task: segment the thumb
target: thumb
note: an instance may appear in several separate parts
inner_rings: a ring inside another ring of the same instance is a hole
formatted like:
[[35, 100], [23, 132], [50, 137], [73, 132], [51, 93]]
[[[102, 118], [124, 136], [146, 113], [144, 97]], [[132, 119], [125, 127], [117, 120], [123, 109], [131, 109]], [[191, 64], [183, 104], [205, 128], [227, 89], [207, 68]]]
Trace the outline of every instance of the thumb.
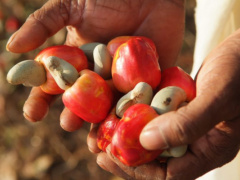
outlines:
[[197, 97], [187, 105], [175, 111], [170, 112], [159, 116], [147, 124], [142, 131], [140, 135], [140, 142], [144, 148], [150, 150], [161, 149], [165, 149], [176, 146], [189, 144], [195, 140], [200, 137], [208, 131], [218, 123], [218, 121], [220, 122], [222, 118], [218, 117], [212, 119], [214, 114], [215, 110], [212, 105], [212, 100], [207, 99], [202, 96]]
[[[47, 39], [65, 26], [70, 24], [74, 24], [75, 22], [79, 21], [81, 12], [76, 12], [78, 16], [71, 18], [70, 15], [70, 7], [77, 7], [72, 3], [76, 1], [66, 1], [50, 0], [38, 10], [31, 14], [21, 28], [16, 32], [12, 36], [9, 40], [6, 47], [7, 50], [16, 53], [21, 53], [30, 51], [38, 47], [44, 43]], [[71, 14], [74, 14], [74, 11], [77, 11], [78, 8], [74, 8], [77, 10], [71, 9]], [[70, 17], [72, 21], [70, 23]], [[78, 6], [81, 7], [80, 3]]]

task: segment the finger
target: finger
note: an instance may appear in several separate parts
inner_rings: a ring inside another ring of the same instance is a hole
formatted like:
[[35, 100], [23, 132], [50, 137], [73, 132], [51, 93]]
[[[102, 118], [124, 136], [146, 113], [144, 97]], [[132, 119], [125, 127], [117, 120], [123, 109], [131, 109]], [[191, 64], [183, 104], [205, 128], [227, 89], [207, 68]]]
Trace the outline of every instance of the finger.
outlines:
[[94, 153], [98, 153], [102, 151], [98, 148], [97, 142], [97, 138], [98, 124], [91, 124], [90, 132], [89, 133], [87, 139], [87, 144], [90, 151], [90, 152]]
[[[43, 7], [31, 14], [21, 28], [17, 32], [12, 35], [7, 44], [7, 50], [12, 52], [19, 53], [27, 52], [36, 48], [45, 42], [47, 38], [48, 38], [64, 27], [65, 25], [72, 24], [76, 23], [80, 18], [83, 1], [79, 1], [80, 4], [73, 4], [77, 1], [67, 1], [49, 0]], [[70, 17], [70, 9], [73, 16], [74, 17]], [[80, 7], [78, 8], [71, 8], [73, 7]]]
[[207, 111], [201, 102], [202, 100], [201, 98], [197, 98], [194, 100], [184, 107], [183, 107], [176, 111], [167, 113], [159, 116], [146, 125], [140, 135], [140, 141], [143, 146], [147, 149], [151, 150], [158, 149], [166, 149], [170, 147], [186, 144], [188, 144], [194, 140], [212, 127], [214, 123], [211, 119], [210, 112]]
[[113, 162], [105, 152], [102, 152], [98, 154], [97, 159], [97, 163], [100, 167], [109, 172], [115, 175], [124, 179], [129, 179], [127, 180], [133, 179], [125, 173], [117, 164]]
[[60, 125], [65, 131], [72, 132], [77, 130], [81, 128], [84, 122], [82, 119], [72, 112], [67, 108], [65, 107], [60, 116]]
[[[149, 123], [143, 130], [140, 137], [140, 142], [145, 148], [150, 150], [157, 149], [163, 149], [180, 145], [189, 144], [200, 137], [205, 134], [217, 124], [223, 121], [228, 121], [239, 116], [240, 108], [239, 104], [240, 94], [238, 93], [240, 76], [239, 75], [239, 67], [238, 52], [236, 49], [235, 39], [228, 40], [209, 55], [198, 74], [197, 81], [197, 95], [195, 99], [190, 102], [187, 106], [181, 108], [176, 111], [161, 115]], [[225, 47], [226, 43], [229, 48]]]
[[[216, 88], [208, 88], [211, 90], [205, 90], [204, 93], [199, 95], [192, 101], [186, 106], [181, 108], [176, 111], [167, 113], [159, 116], [145, 126], [140, 136], [140, 141], [143, 146], [147, 149], [151, 150], [158, 149], [165, 149], [170, 147], [182, 145], [189, 144], [200, 137], [205, 134], [217, 124], [222, 121], [232, 119], [236, 117], [238, 112], [236, 111], [237, 107], [237, 103], [235, 99], [240, 99], [233, 93], [232, 93], [227, 89], [222, 93], [216, 93]], [[234, 112], [230, 110], [234, 110], [235, 114]], [[226, 108], [226, 104], [228, 105]]]
[[[239, 150], [239, 142], [240, 134], [239, 130], [240, 122], [240, 117], [232, 122], [220, 123], [217, 127], [210, 131], [207, 135], [202, 137], [195, 142], [189, 147], [189, 151], [183, 157], [179, 158], [172, 158], [168, 163], [167, 178], [172, 179], [181, 179], [188, 180], [195, 179], [211, 170], [221, 166], [231, 161], [236, 155]], [[187, 169], [191, 169], [191, 173], [185, 170]], [[230, 132], [229, 129], [233, 129]]]
[[159, 161], [158, 160], [145, 164], [135, 167], [133, 167], [127, 166], [122, 163], [115, 157], [111, 154], [110, 149], [110, 145], [109, 145], [106, 150], [106, 151], [108, 155], [111, 159], [113, 161], [127, 174], [132, 178], [135, 179], [153, 180], [158, 179], [165, 179], [166, 175], [166, 163], [162, 163]]
[[33, 87], [28, 98], [25, 102], [23, 109], [23, 113], [25, 118], [30, 121], [33, 122], [39, 121], [43, 119], [47, 114], [49, 110], [50, 105], [56, 98], [56, 96], [50, 95], [43, 92], [40, 87]]

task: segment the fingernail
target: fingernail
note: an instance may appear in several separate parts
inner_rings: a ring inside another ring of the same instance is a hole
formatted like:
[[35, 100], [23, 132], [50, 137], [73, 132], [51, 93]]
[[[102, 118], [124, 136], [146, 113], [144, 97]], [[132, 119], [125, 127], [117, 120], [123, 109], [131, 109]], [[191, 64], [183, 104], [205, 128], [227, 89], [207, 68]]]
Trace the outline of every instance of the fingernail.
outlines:
[[109, 171], [108, 168], [107, 169], [103, 162], [97, 159], [97, 164], [103, 169], [107, 171]]
[[167, 149], [168, 148], [168, 144], [167, 144], [163, 134], [162, 133], [158, 126], [150, 126], [152, 127], [148, 127], [141, 132], [140, 137], [140, 142], [142, 146], [146, 149], [151, 150], [163, 149]]
[[23, 112], [23, 116], [26, 117], [24, 118], [31, 122], [37, 122], [39, 120], [36, 120], [30, 117], [27, 113]]
[[11, 45], [15, 37], [17, 32], [15, 32], [9, 39], [6, 45], [6, 50], [9, 51], [10, 51], [11, 47]]

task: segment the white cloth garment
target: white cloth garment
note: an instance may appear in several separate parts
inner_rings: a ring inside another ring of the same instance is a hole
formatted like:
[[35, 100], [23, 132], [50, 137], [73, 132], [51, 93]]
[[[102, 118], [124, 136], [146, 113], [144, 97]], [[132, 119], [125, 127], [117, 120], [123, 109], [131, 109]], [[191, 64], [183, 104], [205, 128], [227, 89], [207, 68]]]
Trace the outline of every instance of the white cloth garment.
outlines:
[[[240, 0], [196, 0], [195, 18], [197, 35], [196, 33], [196, 39], [194, 55], [194, 61], [193, 68], [191, 74], [192, 77], [195, 77], [203, 61], [210, 51], [226, 38], [228, 36], [235, 31], [240, 27]], [[220, 168], [213, 170], [201, 177], [196, 180], [240, 180], [240, 152], [235, 159], [229, 163]]]

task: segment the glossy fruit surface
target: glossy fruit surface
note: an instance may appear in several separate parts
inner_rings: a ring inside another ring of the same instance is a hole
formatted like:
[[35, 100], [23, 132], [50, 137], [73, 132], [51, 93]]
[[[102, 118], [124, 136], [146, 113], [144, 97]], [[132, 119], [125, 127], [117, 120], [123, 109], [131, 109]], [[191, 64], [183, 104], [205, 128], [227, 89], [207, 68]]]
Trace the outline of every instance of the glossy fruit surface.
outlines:
[[140, 37], [134, 37], [124, 43], [120, 46], [115, 53], [112, 65], [112, 78], [115, 85], [117, 89], [121, 92], [126, 93], [133, 89], [137, 83], [142, 82], [146, 82], [154, 89], [159, 85], [161, 78], [161, 72], [160, 67], [158, 61], [158, 56], [156, 52], [150, 43], [144, 39]]
[[109, 112], [111, 108], [113, 99], [113, 95], [111, 90], [103, 78], [96, 73], [90, 70], [86, 69], [80, 72], [80, 76], [74, 84], [64, 92], [62, 99], [65, 106], [71, 111], [77, 115], [84, 120], [91, 123], [98, 123], [105, 119]]
[[143, 148], [140, 143], [139, 138], [141, 132], [144, 126], [153, 119], [159, 115], [154, 110], [151, 106], [144, 104], [136, 104], [127, 109], [123, 117], [119, 122], [116, 128], [112, 139], [111, 148], [111, 153], [116, 157], [123, 163], [128, 166], [137, 166], [151, 161], [155, 159], [162, 151], [162, 150], [149, 151]]
[[143, 39], [149, 43], [149, 44], [153, 49], [156, 53], [157, 54], [156, 48], [154, 42], [150, 39], [146, 37], [142, 36], [120, 36], [118, 37], [117, 37], [108, 42], [107, 47], [107, 48], [111, 55], [113, 57], [116, 51], [119, 47], [120, 46], [124, 43], [125, 43], [129, 40], [133, 38], [138, 38], [136, 37]]
[[106, 147], [111, 143], [113, 134], [116, 127], [120, 119], [116, 116], [116, 108], [113, 108], [109, 114], [104, 121], [101, 122], [98, 129], [97, 136], [97, 142], [99, 149], [100, 149], [105, 152], [106, 152]]
[[[87, 59], [83, 51], [76, 47], [73, 47], [65, 45], [57, 45], [59, 46], [55, 46], [49, 47], [41, 51], [35, 58], [36, 61], [39, 61], [43, 63], [44, 64], [46, 60], [49, 56], [55, 56], [60, 58], [68, 62], [74, 66], [77, 70], [78, 72], [84, 69], [88, 68], [88, 64]], [[64, 90], [60, 89], [53, 78], [51, 74], [47, 71], [47, 80], [41, 87], [43, 91], [49, 94], [60, 94], [64, 92]]]
[[187, 96], [187, 101], [191, 101], [196, 95], [196, 84], [192, 77], [182, 69], [180, 67], [174, 66], [176, 67], [171, 67], [162, 71], [161, 83], [160, 84], [158, 90], [162, 89], [168, 86], [176, 86], [181, 88], [186, 92]]

